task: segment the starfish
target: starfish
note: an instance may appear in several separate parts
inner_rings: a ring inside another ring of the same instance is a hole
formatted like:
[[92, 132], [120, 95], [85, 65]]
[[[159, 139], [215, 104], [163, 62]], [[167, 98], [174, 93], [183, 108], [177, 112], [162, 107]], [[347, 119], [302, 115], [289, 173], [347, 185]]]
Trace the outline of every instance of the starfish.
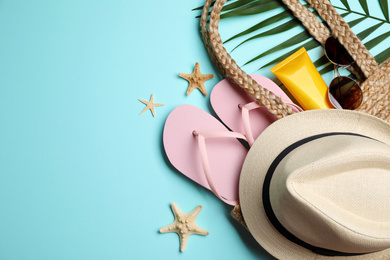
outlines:
[[178, 234], [180, 239], [180, 248], [181, 252], [184, 252], [187, 242], [189, 236], [193, 234], [203, 235], [207, 235], [210, 233], [196, 225], [195, 221], [202, 208], [202, 205], [197, 206], [191, 213], [186, 214], [181, 211], [176, 204], [172, 202], [171, 205], [172, 210], [175, 217], [175, 221], [171, 224], [160, 229], [159, 231], [162, 233], [174, 232]]
[[214, 77], [214, 75], [213, 74], [209, 74], [205, 75], [206, 74], [201, 74], [199, 66], [199, 63], [197, 62], [194, 69], [193, 73], [189, 74], [179, 73], [179, 76], [185, 79], [189, 82], [189, 86], [186, 94], [188, 95], [196, 88], [198, 88], [204, 95], [208, 95], [204, 85], [204, 82]]
[[146, 104], [146, 106], [140, 114], [140, 115], [149, 109], [150, 109], [154, 118], [155, 114], [154, 107], [159, 106], [165, 105], [161, 103], [155, 103], [153, 102], [154, 96], [154, 94], [152, 94], [149, 102], [144, 100], [138, 99], [140, 101], [145, 104]]

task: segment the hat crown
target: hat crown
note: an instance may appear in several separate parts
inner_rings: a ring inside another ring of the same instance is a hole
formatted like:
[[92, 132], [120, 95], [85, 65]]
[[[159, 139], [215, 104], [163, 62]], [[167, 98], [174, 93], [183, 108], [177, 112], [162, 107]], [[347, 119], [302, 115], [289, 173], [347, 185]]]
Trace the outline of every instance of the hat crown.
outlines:
[[390, 198], [390, 146], [375, 140], [361, 136], [341, 135], [332, 135], [310, 141], [293, 150], [282, 159], [274, 172], [270, 186], [270, 199], [273, 210], [277, 219], [288, 231], [301, 240], [313, 246], [341, 252], [356, 253], [362, 253], [378, 251], [390, 247]]

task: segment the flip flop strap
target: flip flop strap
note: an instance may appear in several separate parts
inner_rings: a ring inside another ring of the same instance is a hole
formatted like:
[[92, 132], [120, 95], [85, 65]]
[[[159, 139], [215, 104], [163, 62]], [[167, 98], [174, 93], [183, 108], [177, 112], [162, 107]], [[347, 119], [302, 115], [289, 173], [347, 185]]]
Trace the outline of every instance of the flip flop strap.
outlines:
[[236, 138], [247, 140], [247, 138], [242, 134], [233, 132], [215, 131], [216, 132], [212, 132], [200, 133], [194, 132], [194, 135], [198, 137], [199, 150], [202, 164], [205, 176], [210, 188], [217, 197], [223, 201], [229, 204], [236, 205], [238, 204], [238, 201], [233, 200], [229, 200], [225, 198], [224, 198], [218, 193], [214, 184], [210, 168], [207, 152], [205, 139], [210, 138]]
[[[249, 111], [255, 109], [263, 107], [256, 102], [254, 101], [241, 106], [242, 114], [242, 120], [245, 134], [247, 138], [247, 141], [251, 147], [255, 140], [253, 135], [249, 117]], [[299, 112], [303, 111], [302, 108], [301, 108], [293, 103], [288, 101], [281, 98], [282, 100], [286, 105], [295, 107]]]
[[249, 103], [244, 105], [245, 106], [239, 106], [241, 107], [242, 115], [242, 120], [245, 134], [247, 138], [247, 140], [250, 146], [252, 146], [254, 142], [254, 139], [250, 122], [249, 117], [249, 111], [255, 109], [262, 107], [256, 102], [254, 101]]

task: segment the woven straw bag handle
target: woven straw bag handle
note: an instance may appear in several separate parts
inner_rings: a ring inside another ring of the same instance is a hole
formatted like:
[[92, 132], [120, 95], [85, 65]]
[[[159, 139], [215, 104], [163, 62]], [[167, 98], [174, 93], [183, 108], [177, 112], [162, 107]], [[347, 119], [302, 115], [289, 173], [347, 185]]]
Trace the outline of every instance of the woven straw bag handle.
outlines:
[[201, 18], [201, 26], [203, 39], [206, 47], [213, 61], [218, 67], [226, 78], [232, 79], [235, 83], [243, 88], [256, 99], [258, 103], [265, 107], [278, 118], [280, 118], [294, 113], [291, 108], [284, 103], [281, 99], [268, 90], [262, 87], [241, 69], [231, 57], [223, 46], [223, 44], [218, 31], [218, 25], [220, 18], [221, 10], [226, 0], [217, 0], [214, 5], [210, 15], [209, 32], [207, 28], [207, 21], [208, 11], [212, 0], [207, 0], [204, 6]]
[[[373, 57], [363, 44], [353, 32], [349, 26], [339, 14], [328, 0], [306, 0], [310, 5], [315, 8], [318, 13], [329, 26], [333, 34], [346, 49], [353, 58], [360, 69], [366, 78], [370, 76], [379, 69], [379, 66]], [[316, 16], [305, 7], [297, 0], [283, 0], [283, 1], [300, 21], [303, 23], [313, 37], [314, 36], [323, 46], [326, 40], [331, 34], [324, 24], [318, 20]]]

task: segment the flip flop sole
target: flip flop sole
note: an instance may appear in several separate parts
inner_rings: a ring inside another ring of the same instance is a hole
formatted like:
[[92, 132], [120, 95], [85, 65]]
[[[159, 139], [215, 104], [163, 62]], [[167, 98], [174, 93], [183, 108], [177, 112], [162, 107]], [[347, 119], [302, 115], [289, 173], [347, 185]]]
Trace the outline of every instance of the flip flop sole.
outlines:
[[[193, 130], [199, 133], [216, 132], [231, 132], [225, 127], [215, 118], [201, 109], [190, 105], [181, 105], [173, 110], [168, 117], [164, 126], [163, 139], [164, 146], [168, 159], [175, 168], [187, 177], [210, 190], [203, 168], [200, 155], [198, 138], [193, 135]], [[228, 200], [234, 201], [238, 201], [238, 189], [239, 177], [244, 159], [248, 151], [242, 145], [236, 138], [210, 138], [206, 139], [206, 149], [208, 158], [210, 165], [210, 172], [216, 189], [220, 196]]]
[[[242, 121], [242, 114], [241, 110], [238, 106], [239, 104], [244, 105], [255, 101], [255, 99], [234, 83], [224, 79], [217, 84], [213, 89], [210, 95], [210, 101], [214, 110], [218, 116], [232, 131], [244, 133], [244, 127]], [[253, 135], [255, 139], [272, 123], [278, 119], [265, 108], [261, 107], [250, 111], [250, 122]], [[290, 99], [272, 80], [260, 75], [250, 74], [251, 77], [262, 86], [273, 92], [277, 96], [292, 103]], [[296, 112], [300, 111], [295, 107], [291, 108]]]

